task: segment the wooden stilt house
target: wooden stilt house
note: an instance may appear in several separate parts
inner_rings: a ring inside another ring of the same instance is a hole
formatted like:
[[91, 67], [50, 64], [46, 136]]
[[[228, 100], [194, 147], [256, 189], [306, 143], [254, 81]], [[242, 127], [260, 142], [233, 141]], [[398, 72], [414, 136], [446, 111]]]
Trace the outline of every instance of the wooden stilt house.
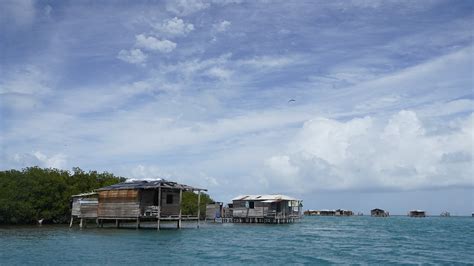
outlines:
[[411, 210], [408, 214], [408, 216], [413, 217], [426, 217], [426, 212], [423, 210]]
[[302, 217], [302, 201], [294, 198], [283, 195], [242, 195], [233, 199], [233, 206], [232, 210], [233, 222], [252, 223], [289, 223], [298, 220]]
[[[199, 228], [199, 219], [200, 211], [199, 207], [201, 191], [208, 191], [205, 189], [201, 189], [178, 183], [164, 180], [158, 180], [154, 181], [140, 181], [126, 182], [105, 187], [96, 190], [98, 197], [97, 212], [96, 216], [98, 224], [102, 226], [104, 220], [114, 220], [118, 228], [123, 221], [135, 221], [138, 229], [141, 221], [155, 221], [159, 231], [161, 221], [173, 221], [177, 223], [177, 228], [181, 228], [183, 221], [188, 221], [192, 220], [196, 221]], [[181, 208], [182, 196], [185, 191], [198, 192], [198, 212], [197, 216], [183, 216]]]
[[371, 216], [374, 217], [387, 217], [389, 216], [389, 212], [386, 211], [382, 209], [376, 208], [371, 210]]

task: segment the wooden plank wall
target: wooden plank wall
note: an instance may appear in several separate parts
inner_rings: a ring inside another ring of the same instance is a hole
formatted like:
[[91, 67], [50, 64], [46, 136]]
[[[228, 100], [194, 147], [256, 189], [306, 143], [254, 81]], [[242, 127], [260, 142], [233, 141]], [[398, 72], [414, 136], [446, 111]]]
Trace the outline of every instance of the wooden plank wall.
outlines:
[[138, 190], [128, 189], [130, 190], [121, 190], [99, 191], [99, 201], [98, 214], [99, 218], [123, 218], [140, 217], [140, 207], [139, 194]]
[[73, 216], [77, 216], [81, 215], [81, 203], [80, 205], [79, 200], [78, 198], [74, 198], [72, 203], [72, 207], [71, 214]]
[[233, 217], [239, 218], [252, 217], [250, 218], [264, 217], [264, 208], [266, 211], [266, 208], [262, 207], [256, 207], [252, 209], [242, 208], [243, 207], [235, 208], [234, 206], [233, 213]]
[[[180, 207], [179, 202], [179, 190], [175, 190], [163, 189], [162, 192], [162, 197], [161, 201], [162, 205], [161, 210], [161, 214], [162, 216], [166, 216], [179, 215], [179, 211]], [[167, 195], [172, 195], [173, 197], [173, 202], [172, 204], [168, 204], [166, 203]]]
[[97, 218], [98, 210], [98, 204], [96, 203], [87, 203], [85, 204], [81, 204], [81, 208], [80, 212], [81, 212], [79, 217], [84, 218]]

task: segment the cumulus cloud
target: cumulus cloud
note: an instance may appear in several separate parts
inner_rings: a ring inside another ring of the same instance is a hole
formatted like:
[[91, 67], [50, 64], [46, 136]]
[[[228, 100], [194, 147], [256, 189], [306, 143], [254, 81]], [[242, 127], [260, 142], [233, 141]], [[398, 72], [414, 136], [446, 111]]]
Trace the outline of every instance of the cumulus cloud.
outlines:
[[166, 40], [160, 40], [152, 36], [147, 36], [143, 34], [138, 34], [140, 35], [136, 35], [136, 46], [147, 50], [154, 51], [158, 51], [164, 53], [168, 53], [172, 51], [176, 48], [177, 44], [171, 41], [164, 39]]
[[147, 58], [147, 55], [143, 53], [140, 49], [133, 49], [129, 50], [122, 50], [118, 53], [117, 58], [123, 61], [133, 64], [141, 64], [145, 62]]
[[56, 168], [61, 169], [65, 167], [66, 163], [66, 156], [60, 153], [49, 156], [40, 151], [35, 151], [30, 153], [18, 154], [13, 155], [13, 159], [14, 163], [21, 166], [21, 167], [26, 166], [37, 166], [51, 168]]
[[264, 161], [265, 171], [265, 179], [282, 187], [288, 186], [297, 191], [304, 192], [319, 190], [374, 189], [385, 189], [398, 190], [458, 186], [474, 186], [472, 165], [473, 151], [473, 114], [457, 123], [454, 131], [447, 133], [429, 134], [415, 112], [403, 110], [393, 115], [386, 121], [380, 121], [371, 117], [357, 118], [344, 122], [323, 118], [317, 118], [307, 121], [296, 136], [286, 152], [268, 158]]
[[186, 35], [192, 31], [194, 30], [194, 25], [190, 23], [186, 23], [181, 19], [174, 17], [174, 18], [166, 20], [161, 24], [157, 25], [154, 25], [154, 28], [160, 33], [172, 36], [182, 36]]
[[230, 26], [231, 24], [232, 23], [226, 20], [225, 20], [223, 21], [222, 21], [213, 25], [213, 27], [214, 31], [219, 32], [225, 32]]

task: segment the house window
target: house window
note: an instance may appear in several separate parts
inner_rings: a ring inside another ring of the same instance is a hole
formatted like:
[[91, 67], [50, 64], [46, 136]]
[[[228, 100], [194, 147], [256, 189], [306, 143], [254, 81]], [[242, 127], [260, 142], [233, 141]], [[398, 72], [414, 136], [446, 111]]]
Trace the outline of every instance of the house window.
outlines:
[[249, 201], [249, 207], [250, 209], [254, 209], [254, 202], [253, 201]]
[[173, 204], [173, 195], [171, 194], [167, 194], [166, 199], [166, 204]]

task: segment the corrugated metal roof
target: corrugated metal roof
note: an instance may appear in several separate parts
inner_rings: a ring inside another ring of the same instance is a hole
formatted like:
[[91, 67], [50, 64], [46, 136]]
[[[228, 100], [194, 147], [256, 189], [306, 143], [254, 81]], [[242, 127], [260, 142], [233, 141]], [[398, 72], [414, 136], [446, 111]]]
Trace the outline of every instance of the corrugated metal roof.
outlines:
[[97, 189], [96, 191], [116, 190], [129, 189], [149, 189], [164, 188], [179, 189], [193, 191], [193, 190], [198, 191], [198, 190], [203, 191], [207, 191], [207, 189], [197, 188], [182, 184], [162, 179], [160, 180], [156, 180], [150, 181], [144, 180], [128, 182], [125, 182], [109, 186]]
[[278, 194], [275, 194], [271, 195], [240, 195], [232, 199], [232, 201], [237, 200], [247, 200], [258, 201], [275, 200], [273, 201], [282, 200], [289, 200], [300, 201], [300, 200], [295, 198], [284, 195]]

